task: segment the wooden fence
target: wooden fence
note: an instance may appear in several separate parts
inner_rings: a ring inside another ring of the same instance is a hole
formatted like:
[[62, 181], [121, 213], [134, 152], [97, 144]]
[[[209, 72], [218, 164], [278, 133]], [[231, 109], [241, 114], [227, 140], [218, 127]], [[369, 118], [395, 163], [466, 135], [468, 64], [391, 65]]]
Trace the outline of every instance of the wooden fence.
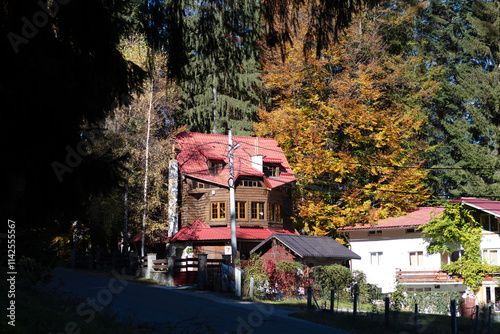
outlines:
[[100, 251], [80, 252], [72, 251], [71, 263], [73, 268], [108, 271], [115, 269], [126, 268], [131, 274], [135, 272], [135, 275], [156, 280], [161, 283], [165, 283], [169, 285], [197, 285], [203, 289], [221, 290], [226, 291], [228, 288], [228, 279], [221, 269], [223, 264], [230, 265], [229, 259], [226, 255], [219, 259], [208, 259], [206, 254], [201, 254], [197, 257], [189, 258], [181, 258], [169, 257], [162, 259], [158, 259], [155, 253], [150, 253], [146, 256], [142, 257], [138, 257], [133, 255], [124, 255], [117, 253], [98, 252]]

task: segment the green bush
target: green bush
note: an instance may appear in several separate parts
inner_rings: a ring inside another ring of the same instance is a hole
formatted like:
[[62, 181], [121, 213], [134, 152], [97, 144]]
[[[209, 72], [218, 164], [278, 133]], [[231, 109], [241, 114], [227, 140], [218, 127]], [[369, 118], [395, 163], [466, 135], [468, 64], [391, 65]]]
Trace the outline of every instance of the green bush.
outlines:
[[249, 291], [250, 283], [250, 278], [253, 277], [254, 279], [254, 297], [261, 298], [265, 293], [263, 288], [268, 280], [269, 279], [267, 273], [265, 261], [261, 257], [259, 254], [254, 253], [250, 256], [248, 264], [244, 271], [244, 281], [245, 287], [244, 291]]
[[450, 300], [455, 300], [458, 309], [462, 299], [460, 292], [450, 291], [438, 291], [416, 292], [408, 292], [405, 285], [397, 283], [396, 290], [392, 295], [393, 305], [392, 309], [396, 311], [403, 310], [413, 310], [415, 304], [418, 304], [418, 308], [420, 313], [441, 314], [445, 315], [449, 313], [450, 305]]
[[40, 285], [44, 285], [50, 282], [52, 278], [52, 271], [50, 267], [43, 265], [34, 259], [27, 257], [21, 256], [18, 263], [18, 270], [19, 284], [28, 288], [35, 288]]
[[350, 269], [338, 264], [326, 266], [316, 266], [312, 268], [312, 276], [315, 284], [315, 288], [320, 294], [321, 298], [329, 298], [331, 289], [335, 290], [335, 294], [341, 298], [339, 299], [346, 299], [349, 295], [346, 289], [349, 288], [353, 280], [353, 275]]

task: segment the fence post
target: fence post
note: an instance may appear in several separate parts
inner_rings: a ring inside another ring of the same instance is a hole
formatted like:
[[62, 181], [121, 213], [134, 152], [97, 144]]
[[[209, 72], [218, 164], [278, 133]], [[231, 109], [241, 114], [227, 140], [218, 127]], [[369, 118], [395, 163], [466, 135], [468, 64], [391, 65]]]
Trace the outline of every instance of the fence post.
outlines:
[[92, 249], [89, 249], [88, 254], [90, 255], [88, 256], [89, 262], [89, 270], [93, 270], [94, 268], [93, 252]]
[[250, 277], [249, 295], [249, 296], [252, 301], [254, 298], [254, 277]]
[[72, 249], [71, 252], [71, 267], [74, 268], [76, 267], [76, 249]]
[[167, 285], [172, 286], [174, 286], [174, 279], [175, 261], [175, 256], [168, 256], [167, 259], [167, 264], [168, 268], [167, 275]]
[[451, 322], [451, 334], [457, 334], [456, 314], [456, 302], [455, 300], [451, 300], [450, 306]]
[[198, 257], [198, 287], [201, 291], [205, 289], [206, 278], [207, 258], [207, 254], [199, 254]]
[[147, 266], [144, 277], [148, 279], [151, 278], [151, 272], [153, 269], [153, 260], [155, 260], [157, 254], [155, 253], [148, 253], [147, 256]]
[[488, 311], [488, 315], [487, 332], [489, 334], [491, 334], [491, 322], [492, 308], [493, 307], [489, 306]]
[[479, 325], [478, 327], [479, 321], [479, 307], [477, 304], [475, 307], [475, 313], [476, 317], [475, 315], [474, 328], [474, 333], [477, 333], [478, 331]]
[[415, 308], [414, 321], [414, 332], [417, 333], [418, 319], [418, 304], [415, 304]]
[[241, 297], [241, 275], [242, 271], [240, 267], [236, 266], [235, 265], [234, 271], [235, 269], [235, 293], [237, 297]]
[[311, 287], [307, 287], [307, 310], [310, 311], [311, 311], [312, 307], [312, 291]]
[[389, 297], [385, 297], [385, 308], [384, 323], [386, 328], [390, 327], [389, 326], [389, 309], [390, 301]]
[[335, 293], [334, 295], [334, 291], [332, 288], [330, 298], [331, 299], [330, 308], [330, 312], [333, 313], [334, 309], [334, 299]]
[[354, 320], [356, 318], [357, 308], [358, 293], [356, 293], [354, 294], [353, 305], [353, 316]]

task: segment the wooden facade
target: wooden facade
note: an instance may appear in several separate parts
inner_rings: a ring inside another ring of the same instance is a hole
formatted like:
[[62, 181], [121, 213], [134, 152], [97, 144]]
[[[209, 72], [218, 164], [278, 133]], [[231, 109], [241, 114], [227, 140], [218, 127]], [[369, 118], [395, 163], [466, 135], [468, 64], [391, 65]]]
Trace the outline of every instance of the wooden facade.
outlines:
[[[235, 190], [235, 200], [237, 207], [237, 214], [236, 225], [243, 227], [267, 227], [292, 230], [291, 218], [292, 212], [292, 203], [289, 185], [284, 185], [273, 189], [269, 188], [263, 180], [245, 178], [238, 180]], [[201, 220], [208, 226], [230, 226], [230, 217], [229, 188], [227, 188], [201, 181], [182, 175], [180, 197], [180, 220], [181, 226], [188, 226], [197, 219]]]

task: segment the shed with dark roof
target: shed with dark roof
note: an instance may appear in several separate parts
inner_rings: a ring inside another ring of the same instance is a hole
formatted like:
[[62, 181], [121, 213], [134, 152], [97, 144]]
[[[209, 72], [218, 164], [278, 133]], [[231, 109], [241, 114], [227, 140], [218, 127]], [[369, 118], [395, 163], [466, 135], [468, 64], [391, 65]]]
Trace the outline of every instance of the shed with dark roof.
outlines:
[[310, 267], [317, 265], [344, 264], [353, 259], [361, 259], [361, 257], [335, 240], [329, 237], [324, 237], [297, 235], [273, 234], [251, 250], [251, 253], [260, 253], [265, 260], [270, 260], [275, 262], [284, 260], [300, 262]]

